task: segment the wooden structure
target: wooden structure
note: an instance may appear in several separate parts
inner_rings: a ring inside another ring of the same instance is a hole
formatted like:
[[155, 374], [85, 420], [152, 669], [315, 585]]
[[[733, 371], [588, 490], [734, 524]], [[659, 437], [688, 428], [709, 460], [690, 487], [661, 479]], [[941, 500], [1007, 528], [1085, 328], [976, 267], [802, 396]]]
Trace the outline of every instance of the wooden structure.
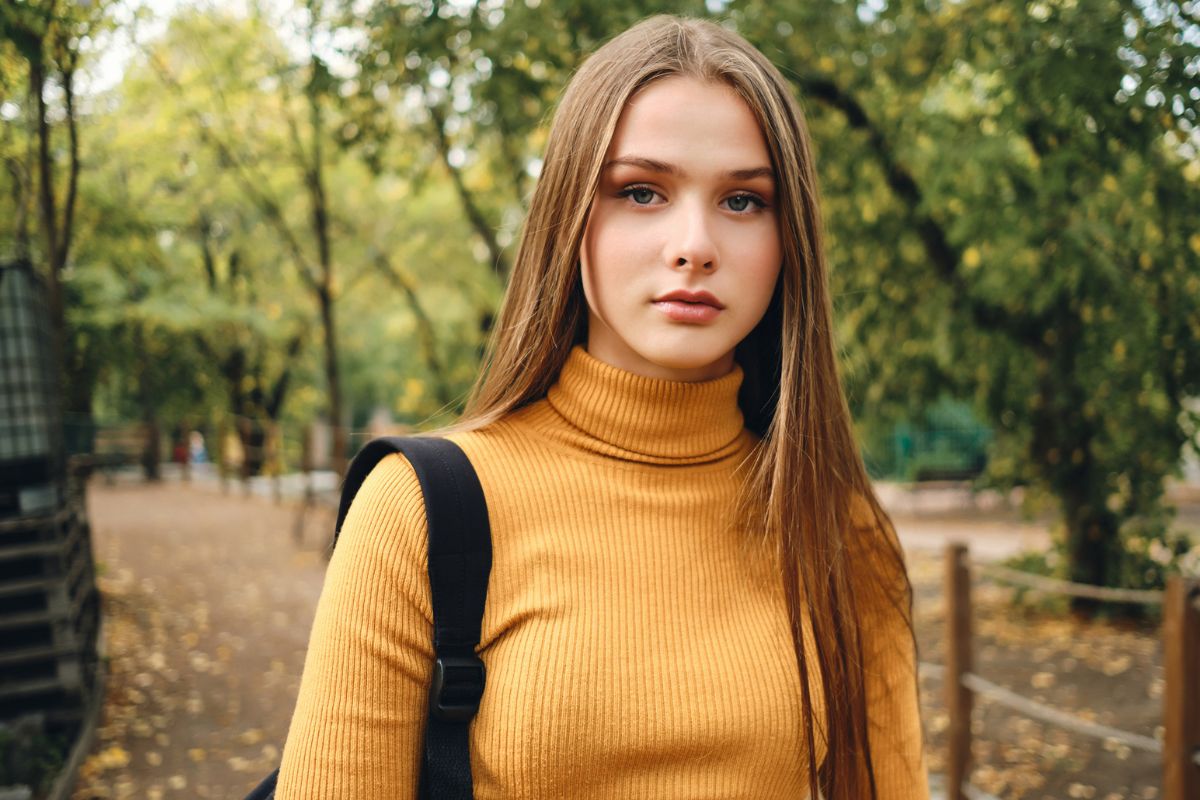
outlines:
[[[947, 548], [945, 560], [945, 573], [947, 605], [945, 619], [946, 649], [946, 675], [959, 676], [972, 672], [972, 655], [970, 577], [967, 548], [960, 544], [952, 544]], [[961, 787], [970, 776], [972, 692], [959, 680], [947, 679], [945, 683], [946, 701], [949, 716], [947, 772], [948, 787]], [[951, 788], [950, 797], [957, 797], [955, 790]]]
[[83, 506], [74, 504], [52, 514], [0, 519], [0, 642], [0, 720], [9, 720], [32, 713], [42, 715], [48, 728], [70, 731], [85, 717], [96, 695], [99, 600], [95, 589], [89, 527], [79, 510]]
[[57, 369], [41, 282], [27, 263], [0, 264], [0, 723], [36, 719], [45, 732], [77, 740], [90, 725], [98, 708], [100, 675], [97, 647], [100, 615], [90, 537], [81, 483], [68, 474], [64, 452]]
[[1200, 580], [1184, 580], [1176, 577], [1168, 585], [1164, 600], [1163, 636], [1165, 684], [1164, 701], [1164, 776], [1163, 795], [1166, 800], [1193, 800], [1200, 797]]
[[993, 579], [1041, 591], [1112, 602], [1163, 605], [1162, 639], [1165, 679], [1162, 739], [1113, 728], [1037, 702], [988, 681], [972, 671], [971, 566], [965, 545], [949, 544], [945, 550], [946, 658], [943, 674], [949, 720], [947, 751], [947, 797], [953, 800], [984, 796], [968, 784], [971, 771], [971, 717], [975, 695], [981, 695], [1019, 714], [1089, 737], [1122, 742], [1130, 747], [1163, 755], [1163, 800], [1197, 800], [1200, 796], [1200, 580], [1176, 575], [1169, 578], [1165, 592], [1118, 589], [1058, 581], [997, 566], [978, 567]]

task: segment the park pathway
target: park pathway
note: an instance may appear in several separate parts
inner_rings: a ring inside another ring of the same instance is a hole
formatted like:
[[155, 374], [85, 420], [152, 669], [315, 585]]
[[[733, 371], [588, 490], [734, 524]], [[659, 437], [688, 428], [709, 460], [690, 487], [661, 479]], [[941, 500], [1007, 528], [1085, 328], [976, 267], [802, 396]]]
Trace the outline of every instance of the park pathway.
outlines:
[[193, 488], [182, 484], [106, 486], [96, 481], [88, 494], [94, 545], [104, 602], [106, 650], [111, 660], [105, 707], [91, 752], [81, 769], [73, 800], [109, 798], [239, 798], [277, 764], [297, 692], [308, 635], [326, 565], [315, 540], [301, 550], [292, 542], [293, 505], [276, 506], [266, 499]]

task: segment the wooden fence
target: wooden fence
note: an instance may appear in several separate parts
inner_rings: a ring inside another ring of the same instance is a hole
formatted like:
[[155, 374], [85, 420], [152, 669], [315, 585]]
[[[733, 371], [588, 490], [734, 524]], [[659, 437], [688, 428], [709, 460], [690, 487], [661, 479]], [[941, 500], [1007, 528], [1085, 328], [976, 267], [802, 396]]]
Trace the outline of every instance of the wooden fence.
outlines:
[[947, 780], [947, 795], [950, 800], [978, 800], [989, 796], [971, 785], [971, 717], [975, 696], [983, 696], [1014, 712], [1086, 736], [1115, 741], [1135, 749], [1163, 755], [1163, 800], [1197, 800], [1200, 796], [1200, 580], [1172, 576], [1165, 592], [1112, 589], [1060, 581], [991, 565], [976, 565], [976, 569], [994, 580], [1047, 592], [1114, 602], [1163, 605], [1162, 637], [1165, 680], [1163, 719], [1165, 734], [1162, 740], [1096, 723], [1068, 712], [1038, 703], [991, 682], [974, 672], [972, 657], [971, 565], [966, 545], [950, 544], [945, 553], [946, 630], [946, 662], [943, 668], [925, 663], [922, 670], [942, 673], [945, 681], [945, 696], [949, 714]]

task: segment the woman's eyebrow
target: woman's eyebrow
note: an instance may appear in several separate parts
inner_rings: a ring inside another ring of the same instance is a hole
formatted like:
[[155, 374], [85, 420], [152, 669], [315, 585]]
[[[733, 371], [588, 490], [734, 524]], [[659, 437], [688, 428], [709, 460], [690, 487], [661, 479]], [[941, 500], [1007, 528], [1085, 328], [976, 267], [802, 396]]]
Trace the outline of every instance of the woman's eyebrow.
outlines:
[[725, 173], [724, 177], [736, 180], [749, 180], [762, 177], [774, 179], [774, 170], [769, 167], [756, 167], [752, 168], [732, 170]]
[[[628, 166], [645, 169], [649, 171], [680, 177], [686, 176], [684, 171], [676, 165], [654, 159], [637, 156], [623, 156], [611, 160], [605, 163], [603, 169], [607, 170], [617, 166]], [[734, 180], [749, 180], [762, 177], [774, 179], [774, 172], [772, 168], [766, 166], [727, 170], [721, 177]]]

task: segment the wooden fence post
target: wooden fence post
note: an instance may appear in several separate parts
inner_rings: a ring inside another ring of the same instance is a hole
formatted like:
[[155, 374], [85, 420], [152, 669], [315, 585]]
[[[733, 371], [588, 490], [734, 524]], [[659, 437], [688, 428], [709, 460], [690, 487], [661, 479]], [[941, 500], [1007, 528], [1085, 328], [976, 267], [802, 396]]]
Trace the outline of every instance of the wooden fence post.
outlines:
[[1164, 769], [1163, 800], [1192, 800], [1200, 796], [1200, 767], [1193, 758], [1200, 753], [1200, 581], [1173, 575], [1168, 582], [1164, 598], [1163, 643], [1165, 683], [1164, 702]]
[[271, 465], [273, 500], [276, 505], [281, 505], [283, 500], [282, 484], [284, 468], [284, 459], [282, 429], [281, 424], [275, 421], [267, 421], [267, 448]]
[[217, 429], [216, 440], [212, 449], [214, 454], [213, 459], [218, 474], [220, 487], [222, 494], [228, 494], [227, 455], [226, 447], [228, 432], [227, 425], [223, 417], [218, 424]]
[[948, 800], [966, 800], [962, 787], [970, 774], [972, 692], [962, 684], [962, 676], [972, 670], [972, 651], [970, 573], [967, 547], [960, 543], [951, 543], [946, 547], [945, 556], [946, 615], [945, 619], [946, 653], [944, 681], [949, 722], [948, 732], [947, 793]]

